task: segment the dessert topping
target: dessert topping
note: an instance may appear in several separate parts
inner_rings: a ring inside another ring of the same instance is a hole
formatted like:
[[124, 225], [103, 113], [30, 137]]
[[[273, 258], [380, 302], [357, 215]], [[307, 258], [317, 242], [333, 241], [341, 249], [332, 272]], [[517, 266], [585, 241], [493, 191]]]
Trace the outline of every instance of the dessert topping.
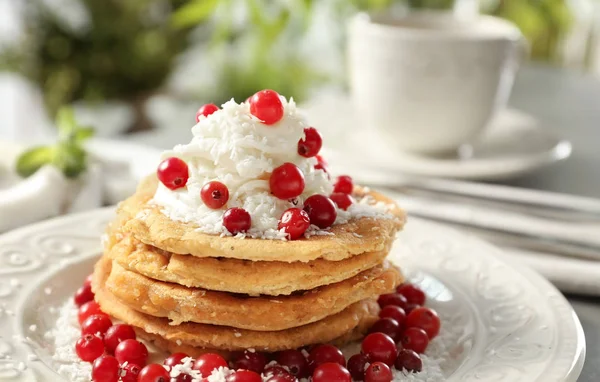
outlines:
[[209, 103], [211, 104], [206, 104], [200, 107], [196, 114], [196, 122], [199, 122], [202, 117], [207, 117], [220, 109], [215, 104]]
[[99, 313], [90, 316], [84, 320], [81, 326], [82, 330], [82, 334], [98, 335], [103, 337], [107, 330], [112, 326], [112, 322], [109, 316], [103, 313]]
[[365, 373], [364, 378], [365, 382], [391, 382], [393, 378], [392, 372], [389, 366], [384, 363], [380, 362], [373, 362], [368, 368]]
[[343, 366], [337, 363], [325, 363], [316, 368], [313, 374], [312, 378], [313, 382], [329, 382], [333, 381], [340, 382], [351, 382], [351, 376], [347, 369]]
[[89, 334], [85, 334], [76, 342], [75, 349], [77, 354], [83, 361], [88, 362], [92, 362], [104, 353], [104, 345], [102, 339], [93, 335]]
[[298, 154], [304, 157], [308, 158], [316, 156], [319, 152], [322, 146], [323, 141], [321, 135], [318, 130], [312, 127], [304, 128], [304, 133], [305, 137], [298, 142]]
[[108, 355], [102, 355], [96, 359], [93, 363], [92, 371], [91, 375], [93, 382], [117, 382], [119, 379], [120, 370], [118, 361], [115, 357]]
[[308, 215], [304, 210], [297, 208], [290, 208], [284, 212], [280, 220], [278, 227], [279, 230], [283, 230], [283, 232], [287, 233], [290, 240], [294, 240], [302, 237], [311, 224], [310, 219]]
[[211, 181], [204, 185], [201, 191], [201, 196], [202, 200], [207, 207], [214, 209], [219, 209], [225, 205], [229, 199], [229, 191], [227, 187], [223, 183], [216, 181]]
[[351, 177], [346, 175], [343, 175], [338, 177], [336, 182], [334, 186], [334, 192], [337, 193], [351, 194], [353, 190], [353, 181]]
[[405, 370], [409, 372], [420, 372], [422, 369], [422, 362], [421, 358], [417, 353], [412, 350], [408, 349], [401, 349], [398, 353], [395, 363], [395, 368], [399, 370]]
[[326, 196], [317, 194], [309, 197], [304, 203], [304, 210], [308, 213], [311, 223], [322, 229], [324, 229], [332, 226], [336, 220], [337, 214], [335, 204]]
[[403, 348], [412, 350], [420, 354], [424, 353], [429, 343], [429, 339], [426, 332], [422, 329], [415, 327], [408, 327], [403, 333], [400, 339], [400, 344], [401, 342]]
[[303, 173], [295, 164], [288, 162], [274, 169], [270, 177], [269, 182], [271, 193], [279, 199], [287, 200], [295, 198], [301, 195], [305, 187], [305, 181]]
[[213, 371], [222, 368], [227, 368], [228, 366], [227, 361], [221, 356], [217, 354], [212, 353], [208, 353], [200, 356], [196, 359], [193, 366], [193, 370], [199, 371], [202, 377], [206, 377], [210, 376]]
[[185, 187], [189, 177], [188, 168], [186, 162], [179, 158], [171, 157], [162, 161], [159, 165], [157, 171], [157, 176], [164, 186], [172, 190], [176, 190], [180, 188]]
[[118, 344], [114, 352], [116, 359], [122, 364], [126, 362], [135, 364], [139, 366], [143, 366], [146, 365], [148, 358], [148, 350], [144, 344], [134, 339], [126, 339]]
[[383, 333], [377, 332], [367, 335], [363, 340], [361, 346], [361, 350], [363, 354], [367, 355], [367, 356], [371, 362], [382, 362], [388, 365], [393, 365], [396, 358], [397, 348], [392, 338]]
[[104, 337], [104, 341], [106, 348], [109, 353], [114, 353], [117, 347], [122, 341], [130, 339], [136, 339], [136, 334], [132, 326], [124, 324], [115, 324], [108, 329]]
[[284, 107], [278, 93], [272, 90], [262, 90], [253, 95], [249, 100], [250, 108], [250, 113], [257, 118], [263, 123], [267, 125], [272, 125], [278, 122], [282, 119], [284, 112]]
[[161, 365], [157, 364], [149, 364], [143, 368], [139, 374], [138, 378], [138, 382], [169, 382], [171, 379], [169, 372]]
[[[285, 211], [291, 208], [302, 208], [308, 213], [311, 225], [304, 233], [304, 237], [327, 234], [321, 231], [335, 224], [343, 224], [354, 218], [371, 217], [393, 218], [388, 206], [364, 196], [356, 201], [349, 196], [353, 188], [352, 178], [346, 176], [338, 178], [334, 192], [346, 195], [334, 195], [337, 205], [324, 195], [331, 195], [335, 187], [325, 169], [326, 163], [319, 154], [324, 141], [315, 127], [309, 127], [298, 111], [293, 100], [287, 100], [272, 90], [265, 90], [257, 93], [240, 105], [231, 100], [220, 107], [206, 105], [200, 109], [198, 123], [192, 129], [193, 137], [191, 143], [175, 146], [173, 150], [166, 153], [157, 173], [160, 182], [152, 201], [169, 219], [194, 224], [201, 233], [281, 240], [303, 237], [300, 235], [292, 235], [280, 226], [280, 220]], [[233, 225], [223, 207], [243, 209], [250, 217], [241, 227]], [[319, 204], [314, 200], [316, 195], [321, 199]]]
[[94, 299], [94, 295], [91, 288], [91, 284], [86, 283], [80, 287], [76, 292], [74, 298], [75, 303], [77, 306], [81, 306], [86, 303], [93, 300]]
[[350, 205], [352, 205], [354, 201], [350, 194], [335, 192], [334, 193], [330, 195], [330, 199], [335, 203], [338, 208], [343, 210], [346, 211]]
[[223, 224], [228, 231], [232, 234], [236, 234], [248, 231], [251, 226], [251, 217], [249, 213], [245, 210], [241, 208], [234, 207], [227, 210], [223, 217]]
[[435, 311], [427, 307], [422, 307], [422, 306], [414, 309], [409, 313], [406, 319], [405, 323], [407, 327], [415, 327], [423, 329], [427, 334], [430, 340], [431, 339], [437, 336], [440, 330], [441, 322], [439, 317]]

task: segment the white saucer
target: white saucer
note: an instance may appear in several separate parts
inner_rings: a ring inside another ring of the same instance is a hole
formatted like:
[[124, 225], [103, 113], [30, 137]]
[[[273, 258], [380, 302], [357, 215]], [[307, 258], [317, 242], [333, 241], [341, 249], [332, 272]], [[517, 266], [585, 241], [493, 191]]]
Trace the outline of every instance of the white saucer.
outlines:
[[345, 172], [346, 168], [369, 170], [425, 176], [475, 180], [499, 180], [517, 177], [569, 157], [572, 150], [570, 142], [554, 136], [529, 115], [514, 109], [502, 110], [478, 141], [469, 146], [465, 145], [455, 155], [448, 157], [432, 157], [402, 152], [393, 148], [375, 131], [362, 128], [348, 97], [329, 94], [320, 96], [304, 106], [309, 122], [322, 131], [325, 138], [326, 155], [334, 167], [334, 172]]
[[[402, 266], [412, 280], [417, 283], [427, 292], [429, 304], [443, 317], [441, 338], [446, 330], [457, 335], [448, 345], [440, 363], [445, 381], [521, 381], [574, 382], [580, 374], [585, 356], [585, 339], [579, 320], [562, 294], [547, 281], [526, 267], [510, 265], [496, 256], [500, 250], [475, 238], [441, 226], [412, 218], [389, 257], [392, 261]], [[58, 312], [52, 310], [72, 298], [74, 292], [92, 270], [93, 263], [101, 252], [100, 235], [104, 232], [106, 223], [115, 215], [111, 208], [56, 219], [16, 230], [0, 237], [0, 379], [17, 382], [46, 381], [66, 381], [55, 373], [61, 363], [55, 357], [55, 344], [44, 334], [55, 327]], [[61, 364], [68, 368], [74, 364]]]

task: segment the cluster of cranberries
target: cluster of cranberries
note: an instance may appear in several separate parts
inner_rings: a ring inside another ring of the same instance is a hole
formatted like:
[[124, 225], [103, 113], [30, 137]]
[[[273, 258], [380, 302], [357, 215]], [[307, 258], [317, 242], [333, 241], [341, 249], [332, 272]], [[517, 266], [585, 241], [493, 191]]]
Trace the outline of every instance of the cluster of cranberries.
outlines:
[[[192, 370], [196, 370], [205, 379], [216, 369], [225, 368], [235, 371], [226, 377], [226, 382], [297, 382], [301, 379], [312, 377], [312, 382], [349, 382], [354, 381], [377, 382], [391, 382], [393, 378], [391, 368], [413, 372], [420, 372], [423, 364], [419, 355], [425, 351], [430, 340], [439, 334], [440, 320], [434, 310], [422, 306], [426, 300], [424, 292], [412, 284], [403, 284], [393, 293], [380, 296], [378, 302], [381, 308], [380, 317], [361, 344], [361, 352], [352, 356], [347, 361], [341, 351], [333, 345], [325, 344], [302, 350], [286, 350], [268, 356], [250, 349], [236, 354], [229, 364], [221, 355], [210, 353], [202, 355], [192, 361]], [[91, 286], [91, 277], [87, 278], [83, 286], [75, 293], [75, 302], [79, 308], [78, 319], [81, 326], [82, 336], [75, 345], [76, 354], [84, 361], [92, 363], [92, 381], [97, 382], [190, 382], [194, 379], [189, 374], [181, 373], [172, 379], [167, 369], [183, 363], [188, 356], [183, 353], [175, 353], [166, 358], [162, 365], [148, 363], [148, 350], [144, 344], [136, 340], [136, 334], [131, 326], [123, 324], [113, 324], [109, 316], [103, 313], [95, 301]]]
[[[337, 216], [336, 206], [344, 211], [354, 202], [351, 196], [354, 184], [349, 176], [342, 176], [337, 179], [333, 193], [329, 196], [315, 194], [305, 200], [303, 208], [291, 208], [282, 213], [278, 228], [287, 234], [289, 239], [293, 240], [301, 237], [312, 223], [322, 229], [332, 226]], [[270, 191], [276, 197], [283, 200], [293, 200], [302, 194], [305, 188], [305, 180], [303, 172], [293, 163], [287, 162], [273, 170], [269, 179]], [[284, 109], [279, 94], [272, 90], [263, 90], [255, 94], [247, 100], [250, 107], [250, 113], [266, 125], [273, 125], [283, 118]], [[186, 186], [189, 176], [188, 166], [181, 158], [171, 157], [161, 162], [157, 170], [157, 175], [160, 181], [172, 191]], [[326, 171], [326, 163], [318, 154], [322, 146], [322, 136], [314, 127], [304, 128], [304, 138], [298, 142], [297, 151], [299, 155], [308, 158], [314, 157], [318, 160], [315, 169]], [[200, 196], [204, 204], [211, 209], [222, 209], [229, 201], [229, 191], [226, 185], [217, 181], [210, 181], [202, 187]], [[242, 208], [233, 207], [227, 210], [223, 216], [223, 224], [230, 233], [235, 234], [248, 231], [251, 227], [251, 215]], [[201, 107], [196, 114], [197, 121], [216, 112], [219, 108], [213, 104], [208, 104]]]

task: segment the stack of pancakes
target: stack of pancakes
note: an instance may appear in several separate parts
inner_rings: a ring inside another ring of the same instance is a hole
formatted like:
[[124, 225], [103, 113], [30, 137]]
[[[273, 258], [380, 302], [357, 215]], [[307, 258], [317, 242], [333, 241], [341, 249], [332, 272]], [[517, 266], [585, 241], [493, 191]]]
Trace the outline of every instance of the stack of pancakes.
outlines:
[[103, 311], [137, 329], [139, 336], [155, 343], [158, 347], [171, 352], [185, 352], [194, 356], [209, 351], [226, 355], [230, 352], [251, 348], [269, 353], [328, 341], [339, 345], [362, 337], [377, 319], [379, 308], [375, 299], [381, 294], [390, 292], [403, 281], [400, 271], [385, 260], [396, 234], [404, 222], [404, 214], [391, 201], [376, 193], [368, 193], [375, 199], [390, 204], [394, 218], [362, 218], [332, 227], [330, 235], [321, 235], [294, 241], [244, 239], [203, 234], [192, 225], [171, 220], [150, 202], [158, 185], [155, 177], [143, 181], [136, 193], [118, 207], [117, 219], [109, 226], [104, 254], [95, 267], [93, 285], [96, 299]]

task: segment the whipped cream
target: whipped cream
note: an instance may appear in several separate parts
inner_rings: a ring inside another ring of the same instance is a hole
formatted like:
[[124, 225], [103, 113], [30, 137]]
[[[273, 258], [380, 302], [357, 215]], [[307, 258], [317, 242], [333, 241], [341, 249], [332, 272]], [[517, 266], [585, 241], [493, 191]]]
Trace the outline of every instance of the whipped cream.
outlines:
[[[226, 208], [215, 210], [206, 206], [201, 199], [201, 188], [208, 182], [216, 180], [226, 185], [229, 191], [227, 208], [238, 207], [245, 209], [251, 216], [252, 226], [249, 231], [237, 236], [270, 239], [286, 239], [286, 234], [278, 229], [278, 223], [281, 216], [287, 209], [295, 207], [301, 208], [305, 199], [315, 194], [331, 195], [333, 184], [326, 172], [315, 168], [318, 159], [301, 157], [297, 152], [298, 141], [304, 138], [304, 129], [309, 126], [297, 109], [294, 100], [287, 101], [281, 96], [284, 109], [283, 119], [268, 127], [250, 113], [248, 103], [238, 104], [232, 100], [222, 105], [221, 109], [206, 117], [202, 117], [192, 129], [193, 138], [190, 143], [176, 146], [163, 154], [163, 158], [174, 156], [186, 161], [189, 171], [187, 186], [173, 191], [159, 183], [153, 202], [162, 207], [161, 211], [172, 220], [195, 223], [199, 231], [209, 234], [230, 235], [221, 221]], [[294, 163], [303, 173], [305, 178], [305, 187], [303, 193], [292, 201], [278, 199], [270, 193], [269, 178], [273, 170], [286, 162]], [[346, 222], [357, 212], [366, 216], [369, 208], [355, 203], [346, 211], [338, 210], [337, 224]], [[306, 234], [325, 234], [312, 226]], [[373, 210], [369, 213], [384, 212]]]

